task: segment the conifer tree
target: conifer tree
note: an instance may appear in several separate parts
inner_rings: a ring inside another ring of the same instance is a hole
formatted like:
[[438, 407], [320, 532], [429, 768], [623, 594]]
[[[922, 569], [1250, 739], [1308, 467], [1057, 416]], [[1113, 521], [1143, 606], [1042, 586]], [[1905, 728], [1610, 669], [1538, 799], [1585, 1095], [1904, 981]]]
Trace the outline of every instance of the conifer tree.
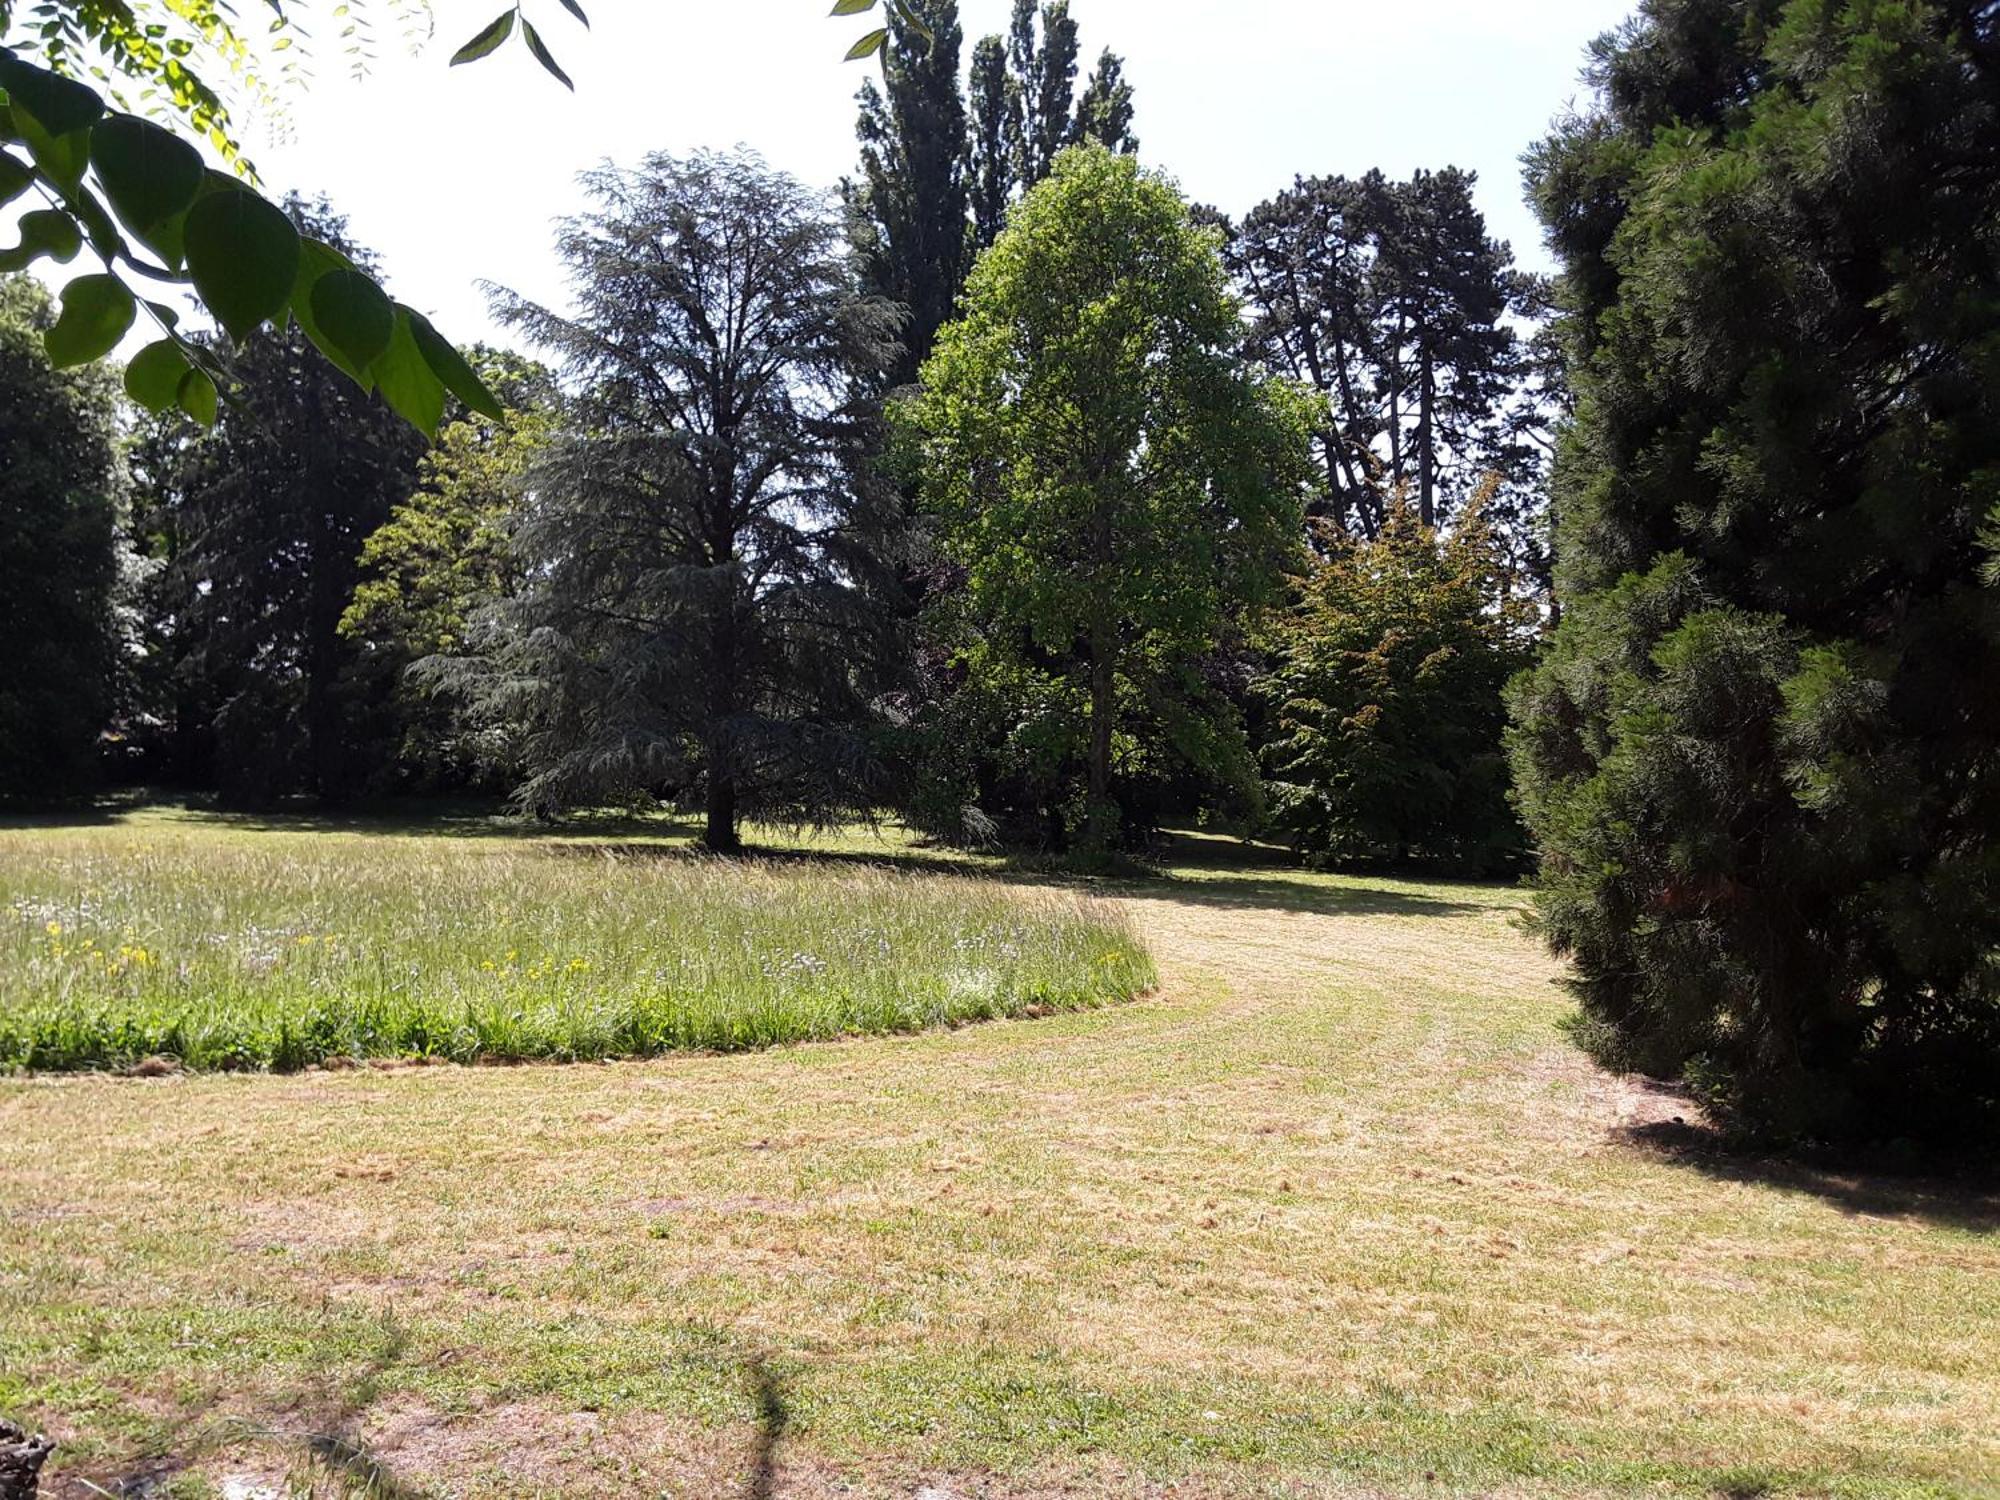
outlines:
[[1564, 328], [1578, 408], [1555, 470], [1556, 569], [1564, 615], [1547, 662], [1516, 691], [1514, 755], [1521, 808], [1541, 850], [1540, 918], [1556, 949], [1573, 959], [1587, 1042], [1609, 1063], [1690, 1077], [1736, 1123], [1777, 1137], [1918, 1137], [1962, 1143], [2000, 1138], [2000, 593], [1981, 584], [1980, 524], [2000, 481], [2000, 24], [1991, 5], [1941, 0], [1838, 6], [1811, 0], [1648, 0], [1635, 23], [1594, 50], [1595, 103], [1532, 153], [1530, 187], [1563, 265]]
[[872, 701], [895, 663], [889, 637], [900, 617], [885, 601], [894, 581], [874, 547], [899, 505], [858, 458], [877, 438], [878, 409], [863, 395], [896, 356], [896, 307], [853, 288], [841, 223], [821, 197], [748, 153], [650, 156], [634, 171], [606, 167], [583, 179], [596, 207], [563, 225], [559, 247], [572, 273], [577, 313], [567, 316], [510, 293], [495, 294], [500, 317], [556, 357], [573, 395], [559, 437], [525, 476], [534, 496], [513, 532], [518, 591], [491, 613], [482, 651], [441, 672], [488, 714], [523, 726], [528, 777], [517, 795], [543, 813], [603, 800], [673, 796], [703, 809], [710, 849], [738, 849], [743, 818], [807, 822], [870, 805], [866, 738]]
[[43, 350], [42, 332], [55, 320], [49, 298], [40, 285], [24, 277], [0, 277], [0, 799], [47, 800], [88, 791], [96, 779], [98, 738], [111, 708], [118, 642], [114, 618], [120, 579], [118, 531], [122, 483], [115, 388], [104, 370], [56, 371]]
[[[171, 622], [175, 764], [235, 802], [249, 804], [301, 793], [336, 799], [372, 790], [392, 761], [397, 729], [385, 706], [349, 679], [355, 655], [338, 628], [356, 587], [362, 545], [415, 485], [422, 437], [380, 399], [337, 370], [293, 325], [284, 333], [258, 331], [227, 357], [232, 389], [215, 429], [198, 435], [182, 427], [170, 456], [154, 466], [140, 521], [171, 558], [152, 593], [155, 618]], [[293, 200], [286, 207], [300, 227], [367, 267], [371, 258], [349, 240], [344, 219], [325, 205]]]

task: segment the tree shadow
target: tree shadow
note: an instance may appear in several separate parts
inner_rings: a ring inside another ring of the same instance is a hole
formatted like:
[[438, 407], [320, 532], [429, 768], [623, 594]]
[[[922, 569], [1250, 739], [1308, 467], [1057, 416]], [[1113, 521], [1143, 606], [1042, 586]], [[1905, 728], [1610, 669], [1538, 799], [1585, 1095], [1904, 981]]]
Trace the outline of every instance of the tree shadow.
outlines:
[[[1896, 1167], [1863, 1155], [1820, 1153], [1783, 1156], [1736, 1147], [1715, 1127], [1691, 1122], [1697, 1107], [1689, 1103], [1689, 1116], [1622, 1127], [1614, 1133], [1628, 1145], [1716, 1181], [1767, 1188], [1817, 1198], [1857, 1218], [1911, 1221], [1981, 1235], [2000, 1234], [2000, 1174], [1989, 1168], [1952, 1173]], [[1685, 1097], [1683, 1092], [1663, 1083], [1655, 1088]]]
[[1344, 916], [1455, 917], [1506, 909], [1492, 900], [1468, 900], [1370, 885], [1342, 886], [1320, 885], [1298, 880], [1259, 878], [1183, 879], [1168, 875], [1133, 883], [1132, 894], [1153, 896], [1185, 905], [1227, 909], [1261, 909], [1311, 915]]
[[746, 1361], [746, 1373], [750, 1382], [756, 1412], [757, 1434], [746, 1493], [750, 1500], [772, 1500], [776, 1493], [777, 1455], [789, 1424], [790, 1417], [782, 1385], [762, 1356], [753, 1356]]

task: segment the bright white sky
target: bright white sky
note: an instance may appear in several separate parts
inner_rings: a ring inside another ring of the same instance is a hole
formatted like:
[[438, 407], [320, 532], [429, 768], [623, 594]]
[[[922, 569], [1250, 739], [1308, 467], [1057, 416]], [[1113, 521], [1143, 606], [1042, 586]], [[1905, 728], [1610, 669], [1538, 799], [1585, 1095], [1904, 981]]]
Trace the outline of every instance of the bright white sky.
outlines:
[[[488, 60], [451, 70], [449, 53], [497, 12], [503, 0], [435, 0], [436, 38], [414, 58], [397, 43], [389, 0], [371, 0], [381, 38], [377, 63], [357, 82], [323, 19], [310, 87], [291, 98], [288, 138], [268, 141], [254, 125], [245, 139], [270, 191], [326, 192], [361, 242], [380, 252], [393, 294], [427, 312], [457, 342], [494, 336], [478, 282], [489, 279], [544, 300], [565, 298], [563, 276], [552, 250], [551, 220], [580, 206], [575, 173], [606, 158], [627, 163], [648, 150], [748, 144], [806, 181], [831, 187], [854, 162], [854, 93], [871, 64], [842, 64], [840, 55], [867, 23], [825, 18], [832, 0], [587, 0], [595, 29], [587, 33], [551, 0], [526, 0], [527, 10], [578, 87], [573, 96], [540, 71], [516, 38]], [[1488, 225], [1528, 264], [1545, 265], [1536, 226], [1521, 203], [1518, 156], [1578, 94], [1585, 43], [1627, 15], [1632, 0], [1072, 0], [1087, 62], [1107, 43], [1126, 57], [1144, 162], [1173, 173], [1189, 196], [1237, 214], [1303, 175], [1458, 165], [1477, 171]], [[1005, 25], [1010, 0], [960, 0], [967, 42]]]

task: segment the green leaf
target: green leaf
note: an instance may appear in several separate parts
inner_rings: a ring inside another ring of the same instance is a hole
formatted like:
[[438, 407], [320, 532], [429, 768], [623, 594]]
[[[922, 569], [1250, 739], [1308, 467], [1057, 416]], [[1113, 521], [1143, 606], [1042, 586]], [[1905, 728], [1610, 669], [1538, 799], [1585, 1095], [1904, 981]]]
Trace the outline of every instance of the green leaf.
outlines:
[[552, 76], [573, 92], [575, 86], [568, 76], [557, 64], [541, 40], [538, 33], [524, 15], [521, 22], [524, 38], [532, 55]]
[[834, 17], [844, 17], [867, 12], [875, 8], [878, 0], [838, 0], [829, 14]]
[[455, 53], [450, 60], [451, 67], [474, 61], [493, 53], [511, 34], [516, 16], [515, 10], [510, 8], [498, 16]]
[[20, 136], [36, 163], [51, 180], [63, 187], [73, 189], [81, 183], [88, 161], [89, 131], [80, 130], [58, 135], [49, 132], [37, 121], [23, 112], [16, 111], [16, 122]]
[[448, 391], [470, 410], [496, 421], [503, 420], [504, 411], [500, 403], [457, 349], [444, 339], [424, 315], [410, 311], [408, 317], [415, 342], [426, 363]]
[[23, 270], [35, 260], [46, 257], [63, 264], [73, 260], [82, 247], [83, 236], [75, 220], [68, 214], [56, 209], [39, 209], [24, 214], [19, 222], [20, 244], [12, 250], [0, 251], [0, 273]]
[[353, 364], [322, 328], [313, 312], [312, 293], [319, 280], [330, 274], [357, 269], [347, 257], [329, 245], [315, 239], [302, 239], [299, 267], [291, 299], [292, 316], [316, 348], [365, 390], [373, 390], [373, 379], [364, 366]]
[[127, 364], [124, 376], [124, 387], [127, 394], [135, 403], [155, 416], [175, 406], [183, 380], [192, 367], [181, 345], [171, 337], [147, 345]]
[[387, 350], [396, 324], [395, 306], [369, 275], [354, 269], [336, 269], [317, 277], [310, 290], [311, 315], [324, 337], [339, 349], [353, 369], [364, 369]]
[[83, 84], [21, 60], [10, 49], [0, 48], [0, 87], [5, 90], [19, 127], [24, 115], [32, 118], [50, 138], [60, 138], [75, 132], [88, 130], [104, 113], [103, 101], [94, 90]]
[[577, 0], [560, 0], [560, 3], [589, 30], [590, 24], [588, 17]]
[[11, 201], [25, 191], [34, 179], [33, 168], [8, 152], [0, 151], [0, 206]]
[[863, 59], [881, 50], [888, 39], [888, 32], [886, 28], [879, 28], [868, 33], [851, 46], [845, 56], [845, 61], [853, 61]]
[[178, 269], [182, 255], [182, 216], [195, 201], [204, 184], [205, 168], [197, 150], [168, 131], [132, 115], [113, 115], [99, 121], [90, 131], [90, 160], [113, 211], [138, 240], [156, 252], [171, 269]]
[[142, 305], [161, 325], [170, 330], [177, 329], [180, 319], [180, 314], [176, 309], [161, 303], [146, 301]]
[[44, 342], [52, 364], [59, 369], [85, 364], [100, 358], [114, 349], [136, 318], [137, 304], [131, 292], [114, 275], [94, 274], [73, 279], [62, 291], [62, 311], [54, 324], [44, 334]]
[[369, 367], [384, 401], [427, 436], [434, 436], [443, 412], [446, 387], [422, 355], [415, 338], [411, 311], [397, 303], [395, 329], [388, 349]]
[[218, 415], [218, 394], [213, 380], [199, 368], [190, 368], [182, 379], [175, 399], [181, 410], [202, 426], [213, 427]]
[[198, 295], [232, 338], [239, 342], [264, 321], [280, 316], [288, 304], [297, 276], [301, 252], [299, 235], [285, 213], [248, 188], [234, 186], [202, 196], [188, 212], [184, 230], [187, 265]]

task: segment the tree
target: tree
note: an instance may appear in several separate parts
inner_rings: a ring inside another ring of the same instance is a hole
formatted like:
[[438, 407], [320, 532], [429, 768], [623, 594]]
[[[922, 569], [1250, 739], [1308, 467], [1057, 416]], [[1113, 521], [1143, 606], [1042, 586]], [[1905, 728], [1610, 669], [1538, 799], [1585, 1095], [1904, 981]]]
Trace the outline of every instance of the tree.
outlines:
[[966, 168], [973, 214], [974, 244], [980, 250], [994, 242], [1004, 225], [1008, 206], [1046, 177], [1060, 152], [1069, 145], [1091, 141], [1125, 154], [1136, 153], [1131, 85], [1124, 80], [1122, 60], [1106, 48], [1079, 101], [1076, 90], [1078, 31], [1065, 0], [1052, 0], [1038, 7], [1034, 0], [1015, 0], [1007, 35], [985, 37], [975, 47], [971, 72], [969, 158]]
[[[338, 629], [358, 582], [361, 547], [414, 487], [422, 441], [388, 406], [333, 368], [298, 332], [253, 334], [237, 352], [216, 348], [235, 393], [214, 430], [188, 442], [159, 476], [163, 489], [146, 498], [145, 529], [174, 537], [158, 608], [172, 623], [185, 767], [209, 761], [208, 777], [231, 801], [258, 802], [298, 791], [335, 799], [363, 791], [384, 768], [397, 734], [349, 680], [355, 656]], [[370, 258], [347, 240], [345, 222], [327, 207], [292, 200], [287, 207], [299, 225], [361, 266]]]
[[1313, 859], [1330, 864], [1433, 865], [1454, 873], [1490, 876], [1518, 868], [1526, 853], [1525, 835], [1508, 802], [1503, 689], [1530, 658], [1537, 615], [1531, 603], [1511, 589], [1505, 556], [1476, 499], [1451, 533], [1425, 527], [1408, 498], [1396, 496], [1373, 540], [1338, 536], [1300, 584], [1297, 601], [1267, 632], [1276, 663], [1259, 688], [1274, 718], [1264, 752], [1273, 822]]
[[55, 799], [89, 789], [96, 777], [98, 738], [110, 711], [118, 645], [115, 621], [120, 573], [117, 543], [122, 474], [117, 454], [116, 390], [102, 371], [58, 372], [50, 367], [39, 337], [53, 318], [46, 293], [26, 277], [0, 277], [0, 799]]
[[1488, 472], [1512, 479], [1539, 467], [1524, 447], [1521, 417], [1536, 408], [1508, 402], [1527, 374], [1508, 317], [1535, 287], [1513, 271], [1509, 247], [1490, 238], [1472, 199], [1473, 175], [1449, 168], [1393, 183], [1376, 171], [1362, 178], [1301, 178], [1292, 189], [1253, 210], [1228, 243], [1229, 264], [1253, 311], [1252, 350], [1327, 395], [1329, 418], [1318, 439], [1326, 493], [1323, 512], [1343, 528], [1372, 536], [1396, 494], [1408, 486], [1424, 526], [1443, 522]]
[[1013, 150], [1020, 128], [1015, 118], [1019, 105], [1019, 92], [1009, 71], [1005, 41], [996, 35], [982, 38], [974, 48], [969, 89], [971, 126], [968, 172], [975, 247], [988, 247], [1001, 232], [1020, 172]]
[[432, 791], [491, 784], [517, 768], [508, 735], [484, 733], [411, 669], [423, 661], [461, 654], [471, 647], [477, 617], [520, 589], [509, 537], [523, 506], [525, 478], [556, 436], [555, 389], [547, 373], [531, 361], [502, 351], [477, 350], [471, 361], [506, 406], [499, 424], [462, 419], [447, 424], [420, 463], [420, 484], [362, 545], [359, 582], [338, 629], [356, 653], [352, 674], [372, 700], [392, 704], [401, 732], [397, 766], [403, 785]]
[[871, 544], [899, 504], [856, 459], [875, 438], [878, 414], [851, 377], [877, 380], [896, 355], [896, 308], [853, 289], [840, 225], [821, 198], [749, 154], [650, 155], [635, 172], [606, 168], [583, 179], [598, 208], [564, 224], [559, 246], [573, 273], [579, 312], [568, 318], [509, 293], [495, 299], [502, 319], [557, 356], [572, 391], [563, 433], [526, 477], [535, 494], [514, 535], [520, 591], [498, 608], [483, 657], [460, 662], [446, 674], [490, 713], [523, 721], [529, 777], [518, 793], [525, 806], [550, 813], [594, 799], [680, 793], [704, 806], [708, 847], [735, 851], [742, 817], [810, 821], [868, 804], [865, 751], [871, 701], [888, 669], [894, 613], [879, 602], [893, 581]]
[[1195, 226], [1173, 187], [1094, 145], [1064, 152], [1051, 178], [1028, 195], [973, 271], [960, 320], [946, 327], [923, 373], [921, 392], [902, 409], [950, 559], [965, 570], [964, 604], [980, 625], [971, 656], [983, 671], [1012, 676], [1051, 707], [1041, 730], [1071, 733], [1063, 751], [1085, 767], [1083, 798], [1071, 821], [1092, 849], [1110, 845], [1118, 822], [1113, 780], [1121, 724], [1148, 710], [1186, 751], [1210, 760], [1241, 741], [1192, 690], [1193, 670], [1233, 612], [1271, 593], [1296, 540], [1305, 456], [1306, 403], [1291, 388], [1250, 371], [1237, 360], [1238, 321], [1212, 237]]
[[1106, 48], [1102, 53], [1078, 101], [1071, 133], [1071, 143], [1094, 142], [1121, 154], [1136, 154], [1139, 142], [1133, 131], [1134, 110], [1132, 86], [1123, 78], [1123, 60]]
[[2000, 1138], [2000, 696], [2000, 595], [1981, 585], [1980, 521], [2000, 483], [2000, 272], [1990, 228], [2000, 217], [2000, 27], [1985, 4], [1656, 1], [1594, 50], [1595, 108], [1561, 127], [1530, 156], [1530, 187], [1563, 265], [1564, 326], [1578, 408], [1555, 469], [1556, 567], [1564, 614], [1548, 661], [1515, 694], [1514, 756], [1521, 808], [1542, 852], [1538, 911], [1551, 942], [1573, 960], [1587, 1043], [1609, 1063], [1689, 1077], [1739, 1126], [1774, 1137], [1908, 1137], [1965, 1143]]
[[860, 229], [856, 236], [865, 287], [908, 308], [900, 356], [886, 376], [892, 387], [912, 383], [941, 326], [951, 315], [971, 259], [967, 222], [968, 204], [967, 115], [959, 74], [962, 38], [955, 0], [934, 0], [924, 34], [903, 20], [892, 23], [893, 40], [885, 52], [883, 86], [863, 84], [858, 132], [861, 144], [860, 181], [846, 185], [846, 199]]

